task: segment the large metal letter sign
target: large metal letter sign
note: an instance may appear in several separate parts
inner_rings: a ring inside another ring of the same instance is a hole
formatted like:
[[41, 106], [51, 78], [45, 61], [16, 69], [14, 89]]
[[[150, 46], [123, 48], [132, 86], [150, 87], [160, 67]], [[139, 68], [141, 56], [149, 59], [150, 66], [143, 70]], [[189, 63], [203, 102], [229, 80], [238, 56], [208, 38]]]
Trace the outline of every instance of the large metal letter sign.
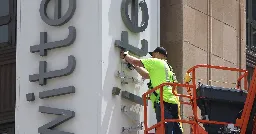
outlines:
[[[138, 4], [138, 0], [122, 0], [121, 9], [121, 16], [124, 23], [128, 29], [132, 32], [137, 33], [145, 31], [148, 25], [148, 22], [149, 18], [147, 5], [145, 1], [140, 1], [139, 6]], [[138, 9], [140, 6], [142, 13], [142, 19], [141, 26], [138, 26]], [[129, 17], [128, 10], [129, 4], [133, 5], [131, 6], [132, 8], [131, 17]]]
[[29, 77], [29, 81], [32, 82], [39, 81], [39, 85], [46, 85], [47, 79], [48, 79], [64, 76], [70, 75], [74, 70], [76, 66], [76, 62], [75, 57], [71, 55], [71, 56], [68, 57], [68, 64], [66, 68], [58, 70], [46, 72], [47, 64], [47, 62], [45, 61], [40, 61], [39, 66], [39, 72], [38, 74], [30, 75]]
[[[137, 34], [141, 32], [144, 32], [148, 26], [149, 17], [147, 3], [143, 0], [139, 2], [139, 0], [122, 0], [121, 5], [121, 17], [125, 26], [132, 32]], [[140, 57], [145, 56], [147, 55], [148, 51], [148, 41], [144, 39], [141, 40], [141, 48], [135, 47], [129, 44], [128, 35], [128, 31], [122, 31], [121, 36], [121, 40], [116, 40], [115, 42], [115, 46], [124, 49], [125, 51], [129, 51], [134, 54]], [[122, 91], [121, 93], [121, 97], [125, 99], [129, 100], [138, 104], [143, 105], [142, 100], [139, 96], [136, 95], [126, 91]], [[142, 130], [142, 123], [140, 123], [140, 125], [136, 125], [136, 127], [122, 127], [122, 133], [128, 132], [127, 133], [136, 131], [141, 130]], [[139, 8], [141, 9], [142, 13], [142, 21], [140, 25], [138, 23], [139, 12]], [[128, 10], [130, 6], [128, 5], [131, 5], [131, 14], [129, 17], [129, 10]], [[122, 76], [121, 79], [121, 83], [123, 83], [123, 79], [126, 78]]]
[[[148, 25], [149, 17], [147, 5], [145, 1], [142, 1], [138, 2], [138, 0], [122, 0], [121, 7], [121, 16], [123, 21], [125, 25], [131, 32], [138, 33], [145, 31]], [[116, 40], [115, 42], [115, 46], [122, 48], [138, 56], [143, 57], [141, 56], [146, 56], [148, 52], [148, 44], [147, 40], [144, 39], [142, 40], [141, 41], [142, 48], [140, 49], [129, 44], [128, 39], [128, 32], [126, 31], [122, 31], [121, 38], [121, 40]], [[138, 10], [139, 6], [142, 12], [142, 21], [140, 27], [138, 24]], [[129, 16], [128, 10], [131, 3], [131, 17], [129, 17]]]
[[35, 52], [40, 52], [40, 56], [47, 56], [47, 50], [52, 50], [50, 49], [65, 47], [70, 45], [73, 44], [76, 38], [76, 31], [75, 27], [71, 26], [69, 28], [69, 34], [67, 38], [63, 40], [52, 42], [48, 42], [47, 44], [47, 32], [41, 32], [40, 35], [40, 43], [39, 45], [35, 45], [30, 47], [30, 52], [34, 53]]
[[[43, 86], [47, 84], [47, 79], [50, 79], [65, 76], [72, 74], [76, 67], [76, 58], [71, 54], [68, 58], [68, 64], [65, 68], [57, 70], [51, 71], [47, 71], [47, 61], [39, 61], [39, 73], [37, 74], [29, 75], [29, 81], [34, 82], [39, 81], [39, 85]], [[60, 26], [68, 22], [73, 16], [76, 9], [76, 0], [69, 0], [69, 6], [68, 10], [65, 15], [61, 18], [61, 0], [55, 0], [55, 8], [54, 19], [49, 19], [46, 14], [46, 9], [48, 4], [50, 0], [42, 0], [39, 11], [42, 19], [45, 23], [51, 26]], [[56, 130], [51, 130], [61, 124], [67, 121], [75, 116], [75, 112], [73, 111], [42, 106], [41, 106], [39, 108], [39, 112], [49, 114], [61, 115], [58, 118], [38, 128], [38, 133], [43, 134], [75, 134], [73, 133]], [[63, 40], [52, 42], [47, 42], [47, 32], [40, 32], [40, 45], [35, 45], [30, 47], [30, 52], [32, 53], [39, 52], [39, 56], [47, 56], [47, 50], [63, 47], [69, 46], [75, 42], [76, 36], [76, 30], [74, 26], [68, 26], [69, 34], [67, 38]], [[61, 86], [63, 87], [50, 90], [39, 92], [39, 99], [45, 99], [53, 97], [75, 93], [75, 86]], [[27, 101], [34, 101], [35, 97], [34, 92], [26, 94]], [[66, 59], [66, 57], [63, 58]]]
[[71, 86], [67, 87], [61, 88], [49, 90], [47, 91], [39, 92], [39, 98], [41, 99], [53, 97], [58, 96], [64, 95], [68, 94], [75, 93], [75, 88], [74, 86]]
[[132, 53], [137, 55], [141, 57], [142, 56], [143, 56], [147, 55], [148, 49], [148, 44], [147, 40], [144, 39], [142, 40], [141, 41], [142, 48], [140, 49], [129, 44], [128, 37], [128, 32], [126, 31], [122, 31], [121, 36], [121, 40], [116, 40], [115, 43], [116, 46], [119, 47], [126, 49], [126, 50], [131, 52]]
[[64, 16], [62, 18], [61, 15], [61, 4], [60, 0], [54, 0], [56, 1], [55, 5], [56, 4], [55, 8], [54, 19], [52, 19], [48, 18], [46, 11], [47, 6], [50, 1], [51, 0], [42, 0], [40, 6], [40, 10], [39, 8], [40, 15], [43, 21], [47, 24], [53, 26], [60, 26], [64, 24], [70, 20], [74, 14], [74, 13], [76, 9], [76, 0], [69, 0], [69, 6], [68, 10]]

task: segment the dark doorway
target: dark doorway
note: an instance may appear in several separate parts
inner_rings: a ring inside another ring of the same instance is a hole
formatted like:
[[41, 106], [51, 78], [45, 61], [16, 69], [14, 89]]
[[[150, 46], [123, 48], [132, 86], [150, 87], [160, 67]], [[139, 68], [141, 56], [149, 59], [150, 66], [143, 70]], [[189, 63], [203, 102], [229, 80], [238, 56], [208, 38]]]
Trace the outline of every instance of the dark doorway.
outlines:
[[16, 21], [17, 23], [16, 14], [16, 0], [0, 0], [0, 134], [13, 134], [15, 133], [14, 129], [15, 119], [15, 114], [16, 82]]

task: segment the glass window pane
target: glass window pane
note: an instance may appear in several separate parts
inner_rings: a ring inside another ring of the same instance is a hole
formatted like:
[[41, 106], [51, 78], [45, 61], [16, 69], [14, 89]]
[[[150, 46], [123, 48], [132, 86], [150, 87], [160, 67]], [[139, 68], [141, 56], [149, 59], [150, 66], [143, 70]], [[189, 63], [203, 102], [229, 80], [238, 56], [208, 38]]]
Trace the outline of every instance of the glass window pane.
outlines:
[[9, 13], [9, 0], [0, 0], [0, 17], [3, 16], [7, 16]]
[[8, 42], [8, 33], [9, 33], [8, 29], [8, 25], [2, 25], [4, 26], [0, 26], [0, 43]]
[[[251, 5], [252, 11], [252, 15], [254, 20], [256, 20], [256, 1], [254, 0], [252, 0], [252, 7]], [[249, 5], [248, 4], [248, 6], [249, 6]]]
[[246, 18], [248, 18], [248, 0], [246, 0]]

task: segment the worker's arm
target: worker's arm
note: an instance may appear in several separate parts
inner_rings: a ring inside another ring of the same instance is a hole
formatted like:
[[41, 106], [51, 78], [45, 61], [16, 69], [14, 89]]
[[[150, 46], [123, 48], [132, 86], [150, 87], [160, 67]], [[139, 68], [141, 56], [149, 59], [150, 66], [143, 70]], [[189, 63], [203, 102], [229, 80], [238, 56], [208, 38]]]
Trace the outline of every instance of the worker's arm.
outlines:
[[[149, 78], [149, 73], [154, 70], [154, 69], [156, 66], [156, 60], [154, 58], [140, 59], [139, 59], [128, 54], [128, 52], [121, 52], [121, 55], [120, 55], [122, 59], [124, 59], [131, 64], [133, 64], [136, 68], [136, 66], [139, 67], [141, 67], [136, 69], [139, 74], [141, 74], [142, 77], [146, 79]], [[140, 68], [144, 67], [143, 68], [143, 69]]]
[[124, 59], [129, 63], [135, 66], [142, 67], [143, 67], [143, 65], [140, 59], [137, 58], [128, 54], [129, 53], [125, 53], [125, 55]]
[[149, 79], [150, 78], [149, 75], [148, 71], [144, 68], [142, 67], [135, 66], [135, 70], [145, 79]]
[[148, 72], [146, 67], [146, 69], [142, 67], [144, 67], [144, 65], [143, 65], [141, 60], [135, 57], [128, 54], [128, 52], [121, 52], [121, 58], [125, 59], [127, 62], [135, 66], [135, 70], [145, 79], [149, 79], [149, 72]]

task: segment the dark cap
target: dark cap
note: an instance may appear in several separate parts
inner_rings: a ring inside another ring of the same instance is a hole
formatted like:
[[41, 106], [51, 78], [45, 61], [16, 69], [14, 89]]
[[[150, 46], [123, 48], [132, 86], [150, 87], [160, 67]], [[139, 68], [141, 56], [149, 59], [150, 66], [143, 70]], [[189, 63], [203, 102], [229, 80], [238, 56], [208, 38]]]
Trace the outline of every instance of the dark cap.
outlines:
[[157, 52], [167, 57], [167, 51], [162, 47], [157, 47], [153, 52], [149, 52], [150, 55], [152, 56], [153, 53]]

